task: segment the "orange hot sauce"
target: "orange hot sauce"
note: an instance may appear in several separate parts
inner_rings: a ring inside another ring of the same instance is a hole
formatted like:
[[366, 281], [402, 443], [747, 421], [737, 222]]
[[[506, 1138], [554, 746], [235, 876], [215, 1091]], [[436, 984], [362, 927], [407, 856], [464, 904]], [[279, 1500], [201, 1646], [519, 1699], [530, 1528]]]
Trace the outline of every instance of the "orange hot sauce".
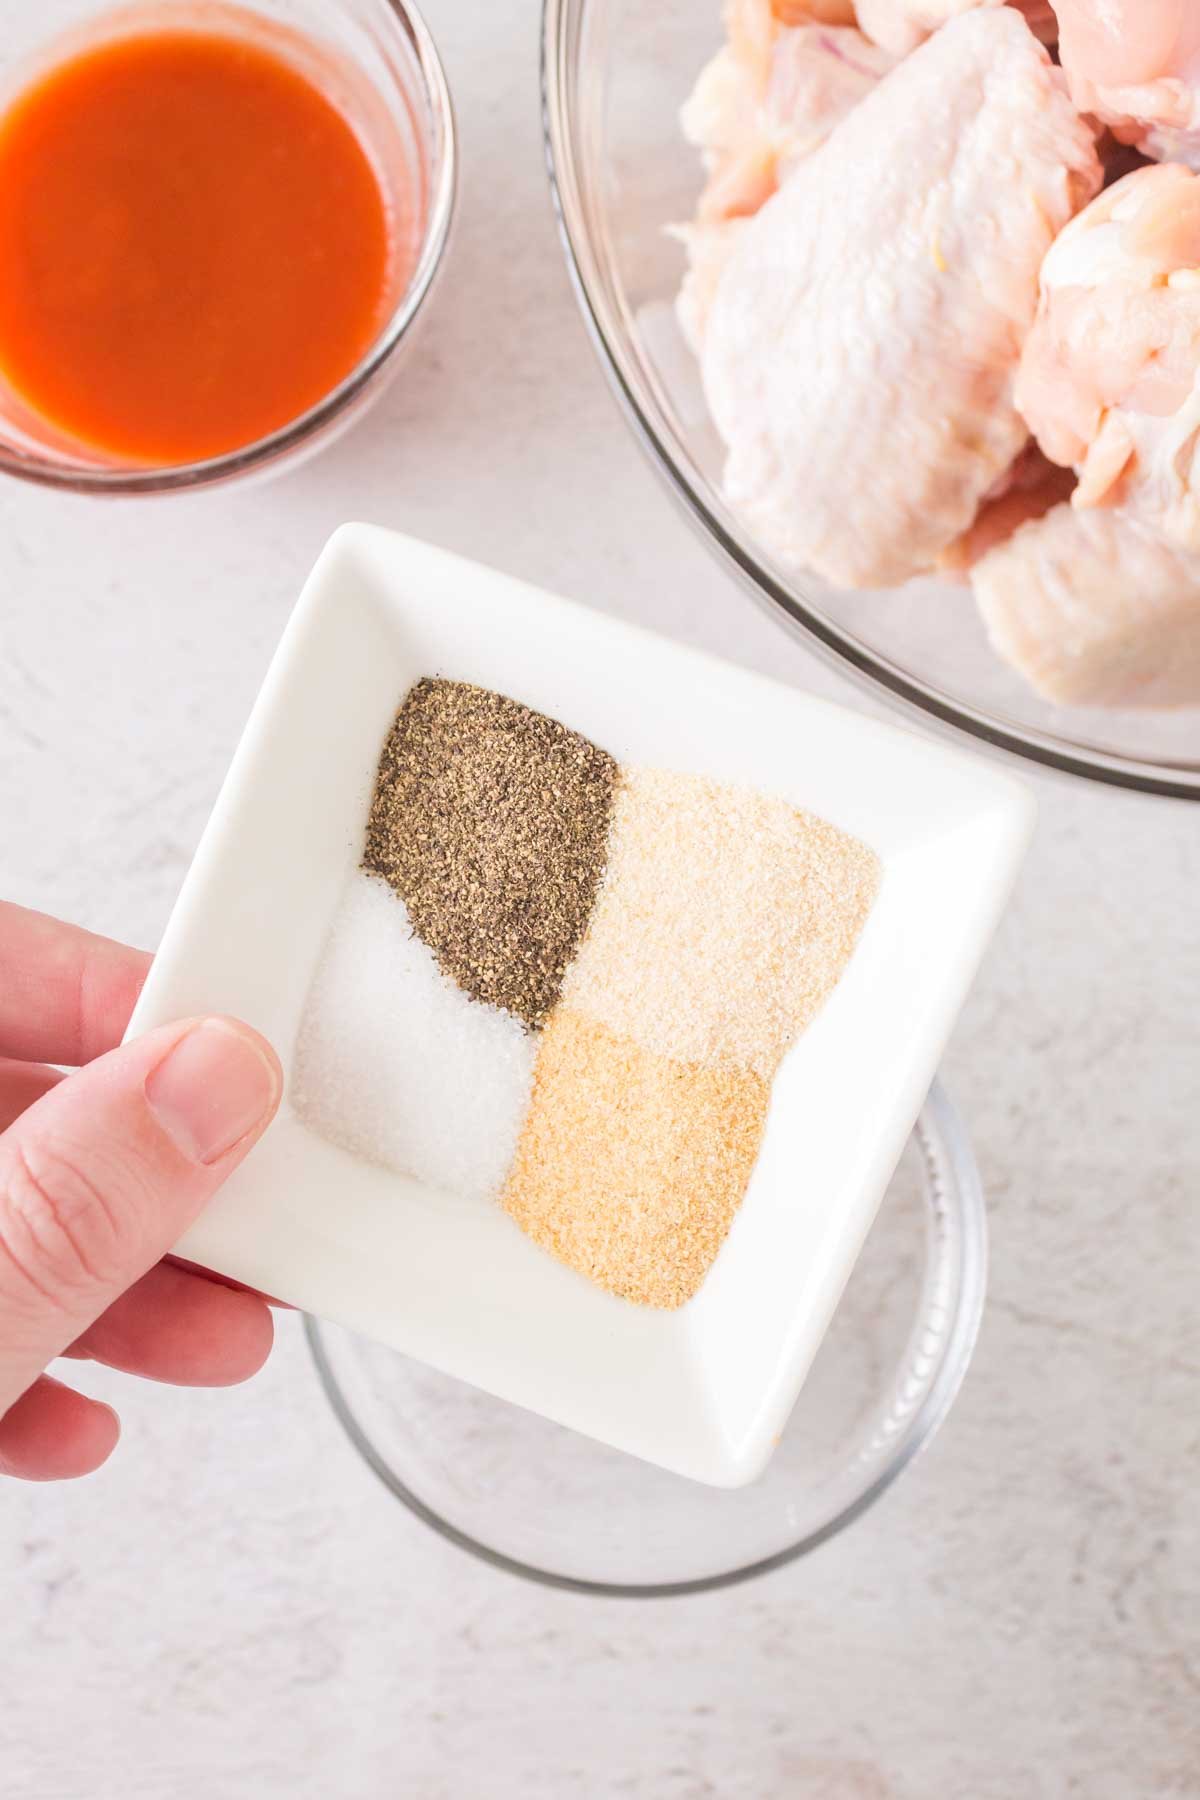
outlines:
[[0, 121], [0, 380], [57, 435], [123, 462], [170, 465], [220, 455], [280, 428], [323, 397], [360, 360], [384, 322], [407, 270], [398, 270], [395, 223], [371, 160], [348, 120], [303, 72], [262, 44], [229, 32], [151, 26], [95, 45], [53, 67], [14, 100]]

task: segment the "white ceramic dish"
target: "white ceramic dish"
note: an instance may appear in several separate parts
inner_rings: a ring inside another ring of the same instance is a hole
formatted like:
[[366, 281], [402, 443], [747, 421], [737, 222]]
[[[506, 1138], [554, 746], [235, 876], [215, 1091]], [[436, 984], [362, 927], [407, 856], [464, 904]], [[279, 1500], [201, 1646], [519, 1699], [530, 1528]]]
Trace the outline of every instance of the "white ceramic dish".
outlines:
[[786, 1059], [775, 1084], [762, 1153], [730, 1235], [698, 1297], [675, 1313], [644, 1310], [605, 1294], [537, 1249], [495, 1204], [462, 1202], [358, 1161], [311, 1133], [288, 1108], [178, 1250], [182, 1255], [375, 1338], [499, 1396], [682, 1474], [722, 1486], [739, 1486], [759, 1474], [795, 1400], [915, 1119], [1026, 845], [1034, 809], [1023, 787], [984, 762], [891, 726], [876, 723], [545, 594], [447, 553], [368, 526], [344, 526], [325, 549], [287, 629], [170, 922], [129, 1031], [209, 1010], [240, 1015], [272, 1038], [287, 1070], [311, 976], [345, 880], [358, 861], [379, 751], [402, 695], [419, 675], [438, 673], [497, 689], [584, 732], [620, 759], [686, 769], [779, 793], [869, 842], [883, 861], [883, 886], [856, 952], [832, 998]]

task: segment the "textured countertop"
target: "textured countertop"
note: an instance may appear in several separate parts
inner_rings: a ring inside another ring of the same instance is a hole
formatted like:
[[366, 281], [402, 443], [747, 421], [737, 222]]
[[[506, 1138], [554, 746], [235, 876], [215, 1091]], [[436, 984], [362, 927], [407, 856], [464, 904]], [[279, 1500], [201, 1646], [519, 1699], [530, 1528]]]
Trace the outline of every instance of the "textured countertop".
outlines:
[[[1139, 1800], [1200, 1794], [1197, 1340], [1200, 817], [1186, 808], [1037, 777], [1042, 825], [1018, 893], [952, 1046], [945, 1072], [974, 1137], [989, 1193], [994, 1244], [990, 1307], [975, 1368], [948, 1425], [929, 1453], [868, 1518], [804, 1564], [739, 1590], [686, 1602], [600, 1602], [538, 1590], [477, 1565], [403, 1516], [345, 1445], [317, 1390], [293, 1319], [264, 1377], [233, 1393], [185, 1393], [84, 1374], [122, 1406], [126, 1438], [112, 1466], [82, 1484], [0, 1491], [0, 1790], [7, 1800], [465, 1800], [571, 1800], [575, 1796], [744, 1800]], [[537, 135], [536, 18], [529, 4], [476, 8], [438, 0], [429, 13], [447, 57], [463, 124], [465, 175], [457, 242], [414, 359], [378, 410], [345, 441], [287, 478], [255, 490], [149, 504], [86, 503], [9, 484], [0, 489], [0, 892], [137, 942], [156, 942], [297, 586], [330, 529], [350, 516], [397, 526], [855, 705], [868, 705], [750, 605], [678, 518], [617, 417], [576, 314], [554, 236]]]

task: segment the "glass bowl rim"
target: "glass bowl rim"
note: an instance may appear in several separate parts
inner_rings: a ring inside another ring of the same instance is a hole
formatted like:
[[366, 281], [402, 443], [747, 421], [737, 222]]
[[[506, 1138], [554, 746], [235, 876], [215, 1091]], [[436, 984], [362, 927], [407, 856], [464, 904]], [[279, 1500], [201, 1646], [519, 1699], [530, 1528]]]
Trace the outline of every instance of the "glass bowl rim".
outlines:
[[340, 417], [392, 357], [412, 325], [438, 272], [447, 244], [457, 196], [459, 151], [453, 104], [445, 71], [437, 46], [415, 0], [384, 0], [394, 23], [414, 53], [433, 134], [432, 180], [418, 257], [409, 280], [387, 322], [358, 363], [317, 402], [273, 432], [218, 456], [178, 464], [115, 468], [44, 459], [36, 454], [0, 449], [0, 473], [47, 487], [90, 495], [142, 496], [182, 492], [242, 477], [293, 452]]
[[951, 1408], [970, 1366], [982, 1321], [987, 1282], [988, 1241], [985, 1199], [977, 1163], [963, 1124], [939, 1079], [934, 1080], [913, 1134], [937, 1139], [955, 1175], [950, 1206], [959, 1227], [951, 1250], [932, 1248], [927, 1257], [925, 1299], [930, 1266], [951, 1271], [957, 1300], [928, 1390], [896, 1434], [890, 1455], [852, 1499], [821, 1524], [781, 1550], [712, 1575], [652, 1583], [618, 1582], [581, 1577], [538, 1567], [485, 1543], [443, 1517], [400, 1478], [359, 1420], [338, 1379], [324, 1339], [321, 1320], [304, 1315], [304, 1332], [321, 1388], [345, 1436], [387, 1490], [436, 1534], [492, 1567], [549, 1588], [602, 1598], [633, 1599], [675, 1598], [722, 1589], [779, 1570], [815, 1550], [855, 1522], [878, 1501], [932, 1440]]
[[1094, 746], [1070, 748], [1051, 734], [997, 719], [967, 702], [938, 691], [882, 653], [871, 650], [777, 580], [759, 560], [750, 544], [712, 512], [701, 490], [674, 454], [657, 404], [641, 382], [622, 344], [623, 328], [610, 303], [585, 219], [571, 95], [574, 38], [590, 0], [542, 0], [541, 74], [543, 145], [554, 213], [570, 277], [587, 330], [623, 414], [650, 461], [691, 522], [769, 615], [806, 641], [825, 660], [867, 688], [882, 690], [913, 714], [1060, 773], [1147, 794], [1200, 802], [1200, 768], [1186, 763], [1154, 765]]

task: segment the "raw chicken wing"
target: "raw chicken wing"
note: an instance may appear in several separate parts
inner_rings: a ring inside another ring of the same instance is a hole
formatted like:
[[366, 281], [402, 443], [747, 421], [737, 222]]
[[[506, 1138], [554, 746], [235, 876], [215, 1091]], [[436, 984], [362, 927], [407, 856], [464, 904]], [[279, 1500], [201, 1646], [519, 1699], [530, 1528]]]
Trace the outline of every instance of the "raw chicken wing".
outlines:
[[1200, 556], [1177, 550], [1117, 510], [1081, 512], [1061, 505], [983, 557], [971, 574], [979, 604], [994, 649], [1046, 699], [1063, 704], [1151, 707], [1188, 706], [1200, 702]]
[[1009, 7], [974, 11], [948, 24], [884, 78], [741, 230], [717, 290], [704, 347], [703, 372], [711, 413], [728, 447], [726, 495], [773, 553], [843, 586], [893, 585], [928, 569], [969, 527], [1023, 448], [1028, 433], [1011, 397], [1018, 359], [1036, 313], [1039, 269], [1055, 235], [1099, 186], [1101, 175], [1091, 130], [1076, 114], [1060, 77], [1018, 13]]
[[1157, 159], [1183, 161], [1200, 170], [1200, 7], [1195, 0], [1053, 0], [1060, 24], [1060, 55], [1077, 105], [1112, 127], [1117, 136]]
[[1183, 549], [1200, 553], [1200, 178], [1178, 165], [1143, 167], [1104, 192], [1059, 238], [1043, 264], [1038, 320], [1024, 349], [1016, 402], [1050, 460], [1079, 472], [1075, 506], [1119, 505]]
[[893, 59], [849, 26], [815, 23], [795, 6], [783, 16], [801, 21], [791, 26], [779, 17], [788, 0], [731, 0], [725, 11], [729, 42], [703, 70], [682, 112], [683, 135], [701, 149], [708, 175], [694, 223], [676, 230], [688, 253], [689, 268], [677, 306], [683, 331], [698, 352], [711, 300], [744, 219], [758, 210], [799, 162], [816, 148], [892, 66]]

